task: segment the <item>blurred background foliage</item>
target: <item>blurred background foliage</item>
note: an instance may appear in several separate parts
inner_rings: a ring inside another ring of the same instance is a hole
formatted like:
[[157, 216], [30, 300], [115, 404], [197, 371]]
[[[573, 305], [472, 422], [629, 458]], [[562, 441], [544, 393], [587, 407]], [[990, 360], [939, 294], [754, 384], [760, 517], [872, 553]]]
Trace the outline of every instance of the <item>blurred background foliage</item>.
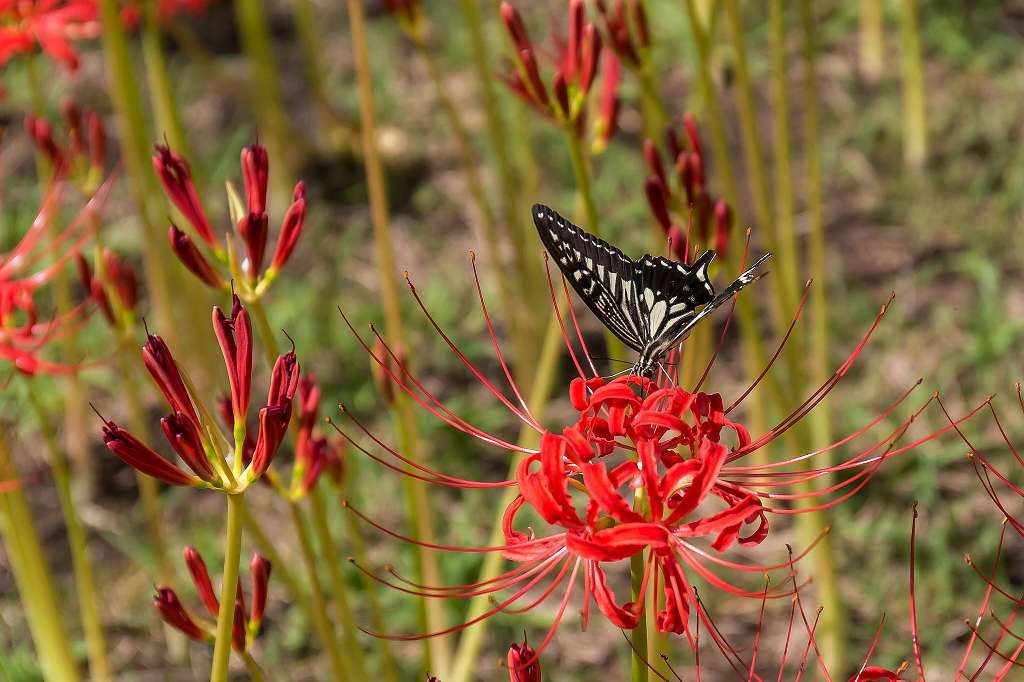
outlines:
[[[918, 2], [929, 154], [922, 170], [907, 170], [902, 155], [900, 2], [884, 2], [883, 68], [876, 78], [864, 73], [859, 56], [861, 2], [815, 2], [832, 364], [842, 360], [890, 293], [896, 291], [896, 304], [853, 371], [828, 401], [836, 435], [866, 423], [919, 376], [958, 413], [996, 392], [1008, 407], [1021, 367], [1024, 297], [1021, 233], [1024, 199], [1024, 4], [1013, 0]], [[340, 401], [386, 434], [390, 426], [366, 356], [338, 318], [338, 304], [359, 324], [382, 320], [358, 134], [358, 105], [345, 12], [339, 3], [316, 3], [326, 104], [311, 89], [288, 1], [266, 2], [281, 79], [291, 168], [271, 158], [282, 187], [305, 178], [311, 200], [305, 235], [268, 302], [271, 323], [294, 338], [303, 366], [315, 370], [325, 392], [325, 411]], [[905, 613], [911, 503], [919, 500], [918, 601], [927, 662], [940, 679], [949, 666], [984, 590], [961, 556], [969, 551], [981, 567], [991, 565], [1000, 519], [979, 487], [959, 439], [948, 438], [886, 465], [866, 490], [835, 510], [833, 538], [849, 620], [851, 658], [866, 650], [883, 610], [890, 619], [874, 660], [896, 663], [912, 655]], [[366, 3], [381, 149], [385, 158], [398, 268], [409, 272], [438, 323], [487, 371], [497, 372], [476, 300], [467, 252], [482, 252], [479, 215], [468, 194], [453, 141], [420, 58], [381, 3]], [[208, 653], [198, 647], [166, 669], [167, 653], [149, 602], [152, 584], [137, 564], [154, 565], [137, 511], [133, 473], [105, 451], [97, 436], [85, 460], [72, 463], [84, 484], [82, 515], [91, 528], [112, 657], [125, 680], [202, 677]], [[226, 230], [225, 180], [237, 180], [237, 150], [262, 134], [252, 108], [259, 105], [228, 2], [214, 2], [202, 17], [184, 18], [165, 38], [173, 82], [208, 212]], [[644, 202], [643, 136], [636, 81], [625, 78], [619, 131], [595, 165], [593, 189], [605, 236], [634, 256], [647, 250], [657, 229]], [[534, 200], [572, 211], [576, 183], [557, 128], [537, 120], [513, 94], [498, 91], [514, 159], [522, 174], [523, 216]], [[15, 242], [40, 201], [32, 148], [20, 133], [20, 115], [30, 108], [25, 60], [6, 66], [0, 113], [5, 123], [0, 251]], [[402, 296], [414, 361], [431, 390], [487, 431], [514, 439], [517, 425], [456, 362], [410, 300]], [[499, 199], [466, 27], [452, 3], [426, 2], [430, 43], [485, 169], [488, 191]], [[686, 111], [705, 117], [695, 73], [696, 53], [682, 3], [649, 2], [658, 88], [676, 125]], [[582, 680], [629, 669], [620, 635], [601, 620], [585, 634], [568, 621], [542, 660], [551, 680]], [[322, 679], [323, 662], [300, 610], [274, 608], [274, 589], [260, 655], [272, 679]], [[210, 557], [219, 556], [223, 513], [215, 496], [168, 488], [162, 492], [172, 548], [192, 543]], [[431, 419], [419, 420], [432, 467], [484, 481], [504, 476], [507, 459]], [[441, 540], [452, 545], [481, 544], [494, 511], [488, 493], [434, 491]], [[0, 571], [0, 677], [21, 681], [38, 677], [13, 581]], [[382, 524], [402, 528], [400, 479], [350, 453], [351, 498]], [[53, 119], [63, 95], [109, 115], [104, 64], [97, 50], [84, 47], [81, 73], [73, 80], [56, 68], [46, 74], [47, 107]], [[742, 3], [751, 76], [764, 131], [771, 129], [768, 15], [761, 2]], [[749, 204], [735, 100], [734, 55], [725, 27], [718, 27], [711, 60], [745, 203]], [[555, 605], [547, 604], [521, 618], [497, 618], [478, 668], [481, 680], [504, 676], [497, 664], [507, 642], [546, 629]], [[45, 481], [33, 421], [25, 417], [17, 380], [0, 392], [0, 404], [30, 481]], [[45, 484], [29, 490], [48, 552], [64, 590], [70, 590], [70, 568], [55, 498]], [[107, 203], [104, 238], [139, 264], [139, 225], [123, 181]], [[208, 304], [226, 302], [190, 286], [176, 307], [179, 338], [206, 343]], [[122, 418], [118, 375], [102, 364], [81, 374], [91, 400], [109, 417]], [[710, 599], [709, 604], [727, 634], [753, 633], [759, 604]], [[737, 339], [730, 339], [720, 359], [713, 389], [733, 396], [744, 384]], [[411, 598], [381, 591], [389, 632], [415, 632], [420, 628]], [[565, 20], [563, 4], [527, 1], [515, 2], [538, 38]], [[402, 544], [369, 533], [371, 563], [410, 567], [413, 553]], [[495, 73], [510, 52], [493, 3], [481, 3]], [[791, 94], [804, 82], [796, 11], [785, 16]], [[97, 318], [77, 336], [83, 359], [109, 355], [109, 334]], [[479, 557], [452, 553], [442, 559], [446, 583], [473, 582]], [[771, 611], [764, 657], [778, 656], [788, 605]], [[1003, 579], [1018, 590], [1024, 584], [1020, 548], [1010, 545]], [[556, 425], [565, 414], [566, 364], [544, 419]], [[418, 645], [396, 646], [405, 666], [401, 679], [413, 679]], [[42, 378], [46, 403], [60, 411], [60, 382]], [[267, 512], [267, 533], [289, 545], [288, 528]], [[500, 265], [480, 259], [487, 295], [497, 300], [489, 271]], [[264, 490], [255, 490], [255, 506], [273, 509], [281, 503]], [[792, 140], [801, 140], [799, 98], [793, 95]], [[341, 506], [331, 508], [331, 523], [339, 537], [345, 524]], [[761, 309], [772, 288], [760, 285], [750, 295]], [[199, 371], [204, 365], [179, 348], [178, 361]], [[287, 204], [278, 191], [271, 201], [272, 222]], [[459, 621], [464, 604], [444, 603], [451, 621]], [[803, 163], [798, 143], [794, 179], [800, 192]], [[806, 212], [795, 215], [798, 239], [806, 237]], [[353, 594], [361, 589], [356, 571], [345, 570]], [[589, 318], [584, 324], [599, 346], [600, 330]], [[941, 413], [929, 412], [925, 421], [941, 426]], [[996, 444], [987, 431], [978, 442]]]

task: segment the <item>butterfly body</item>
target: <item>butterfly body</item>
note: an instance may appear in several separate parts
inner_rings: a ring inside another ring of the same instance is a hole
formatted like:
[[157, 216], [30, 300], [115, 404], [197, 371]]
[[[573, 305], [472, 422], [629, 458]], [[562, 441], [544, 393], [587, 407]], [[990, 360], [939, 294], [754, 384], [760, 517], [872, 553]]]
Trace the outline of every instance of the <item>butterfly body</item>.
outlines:
[[708, 268], [715, 256], [715, 251], [704, 251], [693, 264], [680, 263], [663, 257], [646, 255], [634, 261], [616, 247], [578, 227], [548, 207], [538, 204], [533, 207], [534, 221], [542, 242], [571, 286], [592, 311], [619, 340], [640, 354], [633, 369], [633, 373], [650, 376], [660, 359], [689, 334], [695, 324], [757, 277], [756, 270], [769, 256], [764, 256], [720, 294], [716, 294], [708, 276]]

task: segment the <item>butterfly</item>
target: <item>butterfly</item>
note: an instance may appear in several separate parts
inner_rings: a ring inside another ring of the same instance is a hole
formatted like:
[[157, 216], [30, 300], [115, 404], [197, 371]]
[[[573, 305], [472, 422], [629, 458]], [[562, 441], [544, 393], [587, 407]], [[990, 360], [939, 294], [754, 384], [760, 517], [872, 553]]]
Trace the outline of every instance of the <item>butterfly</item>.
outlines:
[[543, 244], [569, 283], [592, 311], [611, 332], [626, 345], [640, 354], [632, 370], [636, 374], [650, 377], [662, 357], [689, 335], [695, 325], [747, 285], [762, 276], [756, 272], [771, 255], [767, 252], [717, 296], [708, 276], [708, 268], [716, 255], [714, 251], [705, 251], [690, 265], [657, 256], [645, 255], [635, 262], [616, 247], [580, 228], [545, 205], [537, 204], [533, 206], [533, 218]]

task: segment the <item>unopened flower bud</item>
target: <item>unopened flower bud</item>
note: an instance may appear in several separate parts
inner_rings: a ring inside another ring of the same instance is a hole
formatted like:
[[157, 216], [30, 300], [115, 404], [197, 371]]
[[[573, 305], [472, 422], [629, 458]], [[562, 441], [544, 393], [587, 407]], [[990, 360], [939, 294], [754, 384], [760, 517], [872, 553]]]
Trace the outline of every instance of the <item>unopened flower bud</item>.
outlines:
[[268, 595], [268, 585], [272, 568], [271, 561], [257, 553], [252, 556], [250, 564], [250, 575], [252, 583], [252, 603], [250, 613], [250, 622], [253, 628], [258, 630], [262, 622]]
[[507, 30], [511, 37], [518, 53], [524, 50], [532, 51], [532, 44], [526, 31], [525, 26], [517, 10], [508, 2], [502, 1], [500, 8], [500, 13]]
[[153, 165], [166, 193], [173, 203], [194, 228], [197, 234], [212, 247], [217, 247], [217, 242], [210, 223], [203, 208], [196, 190], [189, 166], [185, 159], [178, 153], [166, 146], [156, 145], [156, 153], [153, 157]]
[[585, 20], [585, 8], [582, 0], [570, 0], [568, 10], [568, 40], [565, 63], [563, 64], [562, 71], [567, 80], [571, 80], [578, 74], [583, 61], [582, 47], [583, 43], [583, 31]]
[[158, 587], [154, 600], [154, 604], [164, 622], [178, 630], [193, 640], [201, 640], [206, 638], [206, 634], [193, 619], [181, 603], [174, 591], [167, 587]]
[[514, 643], [509, 647], [507, 661], [510, 682], [541, 682], [541, 672], [538, 655], [525, 640], [522, 645]]
[[163, 339], [156, 335], [149, 334], [143, 348], [143, 360], [146, 368], [169, 404], [174, 411], [183, 413], [189, 417], [198, 428], [200, 424], [198, 417], [177, 365], [169, 349]]
[[245, 245], [248, 259], [245, 268], [250, 278], [255, 280], [261, 271], [266, 247], [268, 232], [268, 217], [266, 213], [249, 213], [240, 219], [236, 227], [236, 231], [242, 239]]
[[25, 128], [39, 152], [43, 154], [50, 162], [51, 164], [58, 165], [62, 162], [62, 154], [53, 137], [51, 125], [47, 120], [30, 115], [25, 117]]
[[520, 49], [519, 54], [520, 62], [526, 77], [527, 90], [532, 100], [537, 104], [545, 108], [550, 107], [550, 100], [542, 81], [539, 70], [533, 51], [529, 49]]
[[730, 208], [724, 200], [719, 200], [716, 204], [714, 209], [715, 225], [715, 248], [721, 258], [725, 258], [728, 251], [729, 244], [732, 228], [732, 213]]
[[231, 316], [226, 317], [219, 307], [214, 306], [212, 315], [215, 334], [222, 352], [229, 379], [231, 393], [233, 418], [231, 429], [237, 422], [244, 422], [249, 407], [252, 369], [252, 329], [248, 314], [237, 296], [233, 294]]
[[652, 139], [645, 139], [643, 145], [643, 155], [646, 163], [651, 173], [655, 175], [663, 184], [667, 184], [667, 178], [662, 160]]
[[632, 16], [634, 26], [636, 30], [637, 40], [642, 47], [646, 48], [651, 45], [650, 32], [644, 3], [640, 0], [628, 0], [629, 4], [629, 9]]
[[240, 653], [246, 651], [247, 639], [246, 635], [247, 625], [244, 604], [241, 600], [236, 600], [234, 607], [233, 621], [232, 626], [232, 647], [235, 651]]
[[194, 584], [196, 591], [208, 612], [216, 618], [219, 611], [219, 601], [212, 584], [206, 564], [199, 552], [193, 546], [186, 546], [183, 553], [185, 562]]
[[171, 485], [182, 486], [189, 486], [195, 484], [197, 480], [160, 456], [141, 441], [110, 420], [104, 423], [103, 432], [104, 442], [108, 449], [130, 466], [143, 473], [163, 481]]
[[588, 24], [583, 28], [582, 48], [581, 46], [582, 60], [580, 69], [579, 84], [580, 90], [585, 93], [589, 92], [596, 74], [600, 61], [602, 44], [600, 34], [594, 24]]
[[90, 112], [87, 117], [87, 122], [89, 141], [90, 164], [93, 168], [104, 169], [106, 162], [107, 143], [105, 126], [102, 117], [97, 112]]
[[249, 213], [254, 214], [262, 214], [266, 212], [266, 208], [268, 185], [269, 161], [266, 148], [258, 144], [254, 144], [243, 148], [241, 155], [241, 163]]
[[651, 212], [663, 230], [667, 232], [671, 226], [671, 220], [668, 207], [668, 196], [664, 183], [656, 176], [651, 176], [645, 182], [645, 192]]
[[167, 440], [177, 454], [195, 474], [208, 482], [213, 482], [217, 480], [217, 476], [210, 462], [205, 453], [199, 432], [194, 424], [182, 412], [176, 412], [162, 418], [160, 424]]
[[259, 413], [259, 432], [251, 463], [251, 476], [256, 479], [265, 473], [285, 436], [290, 418], [290, 404], [287, 409], [280, 406], [270, 405], [261, 409]]
[[299, 374], [300, 368], [294, 351], [290, 351], [278, 357], [273, 368], [267, 402], [269, 406], [287, 407], [290, 414], [292, 400], [298, 388]]
[[226, 287], [226, 283], [203, 255], [198, 248], [187, 235], [172, 224], [169, 229], [168, 236], [172, 250], [185, 267], [207, 285], [213, 288], [221, 289]]
[[560, 110], [560, 115], [565, 118], [569, 117], [571, 109], [569, 100], [568, 87], [564, 76], [560, 72], [555, 74], [553, 81], [553, 91]]
[[306, 198], [305, 183], [301, 181], [295, 187], [293, 201], [283, 220], [272, 260], [271, 267], [275, 270], [280, 270], [286, 263], [290, 257], [301, 234], [304, 226], [306, 207]]
[[138, 284], [134, 270], [127, 262], [121, 259], [111, 249], [104, 249], [103, 254], [105, 274], [116, 294], [123, 308], [127, 310], [134, 310], [138, 300]]
[[691, 113], [686, 113], [683, 120], [685, 130], [689, 143], [690, 151], [703, 158], [703, 150], [697, 126], [697, 122], [695, 116]]

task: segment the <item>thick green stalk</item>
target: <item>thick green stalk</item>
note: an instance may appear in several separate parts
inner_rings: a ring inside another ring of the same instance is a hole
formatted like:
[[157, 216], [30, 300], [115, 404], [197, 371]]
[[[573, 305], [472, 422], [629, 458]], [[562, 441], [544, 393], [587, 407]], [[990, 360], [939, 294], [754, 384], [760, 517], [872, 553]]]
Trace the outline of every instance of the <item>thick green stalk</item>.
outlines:
[[281, 171], [275, 174], [275, 185], [287, 189], [294, 165], [294, 141], [288, 139], [289, 133], [281, 92], [277, 63], [263, 0], [234, 0], [236, 22], [253, 80], [251, 90], [252, 96], [251, 105], [259, 118], [261, 130], [266, 137], [269, 156], [281, 164]]
[[[372, 83], [366, 38], [362, 3], [358, 0], [348, 0], [347, 5], [357, 75], [363, 152], [378, 269], [386, 322], [386, 336], [397, 353], [404, 354], [407, 350], [397, 292], [397, 274], [391, 237], [384, 175], [376, 144], [376, 130]], [[409, 477], [404, 477], [403, 485], [409, 521], [417, 538], [426, 543], [432, 542], [434, 535], [432, 512], [424, 484]], [[399, 444], [405, 455], [416, 462], [422, 459], [415, 413], [407, 396], [400, 394], [394, 399], [393, 410], [399, 434]], [[447, 638], [435, 637], [424, 640], [423, 670], [445, 677], [450, 663]], [[419, 583], [439, 585], [441, 573], [436, 556], [418, 546], [416, 556]], [[443, 605], [437, 600], [426, 599], [421, 602], [421, 618], [426, 629], [431, 632], [444, 629]]]
[[920, 169], [925, 164], [928, 154], [925, 86], [921, 47], [916, 6], [916, 0], [901, 0], [901, 49], [903, 109], [902, 108], [903, 127], [904, 161], [909, 169], [914, 170]]
[[361, 679], [366, 679], [365, 664], [361, 649], [355, 635], [356, 629], [356, 622], [347, 598], [347, 592], [331, 536], [323, 500], [318, 487], [313, 489], [308, 496], [311, 512], [313, 528], [321, 551], [321, 556], [326, 557], [325, 563], [328, 569], [328, 576], [331, 582], [332, 595], [335, 601], [338, 617], [343, 630], [342, 634], [350, 661], [350, 673]]
[[773, 144], [775, 192], [775, 227], [780, 258], [785, 264], [786, 269], [785, 276], [789, 279], [784, 284], [791, 290], [798, 286], [798, 258], [799, 252], [795, 234], [793, 189], [790, 144], [790, 111], [786, 81], [787, 73], [783, 0], [769, 0], [769, 16], [772, 72], [771, 87], [771, 98], [773, 110]]
[[235, 610], [236, 586], [238, 579], [242, 529], [242, 496], [238, 495], [227, 495], [227, 520], [224, 564], [221, 585], [220, 602], [217, 623], [212, 666], [210, 678], [211, 682], [226, 682], [228, 678], [228, 666], [232, 641], [232, 627]]
[[80, 614], [88, 652], [90, 677], [101, 682], [112, 679], [107, 654], [106, 640], [98, 605], [99, 601], [91, 563], [88, 556], [88, 538], [77, 509], [72, 492], [70, 474], [65, 456], [58, 442], [55, 429], [39, 400], [32, 383], [30, 379], [26, 383], [26, 395], [35, 413], [48, 454], [68, 538]]
[[859, 64], [861, 76], [869, 83], [875, 83], [879, 81], [882, 75], [884, 66], [884, 0], [860, 0], [859, 32]]
[[111, 94], [117, 118], [123, 156], [144, 234], [141, 240], [147, 289], [159, 325], [173, 346], [177, 328], [170, 306], [170, 289], [167, 258], [169, 250], [164, 247], [166, 236], [157, 226], [150, 209], [150, 197], [161, 195], [155, 186], [149, 158], [149, 146], [151, 141], [125, 32], [120, 15], [120, 3], [116, 0], [100, 0], [103, 44], [107, 67], [106, 71], [111, 81]]
[[[822, 179], [819, 145], [819, 110], [816, 66], [817, 40], [815, 16], [811, 0], [800, 0], [800, 12], [804, 41], [804, 55], [806, 72], [803, 107], [804, 116], [806, 197], [809, 220], [808, 255], [810, 274], [815, 283], [810, 294], [810, 369], [808, 386], [822, 385], [830, 375], [829, 360], [829, 339], [827, 293], [827, 271], [825, 259], [825, 229], [823, 216]], [[821, 626], [832, 638], [822, 642], [829, 647], [828, 660], [835, 661], [835, 669], [841, 669], [845, 662], [847, 633], [846, 607], [841, 598], [833, 563], [828, 562], [822, 575], [816, 575], [815, 580], [820, 587], [819, 595], [823, 608]], [[831, 422], [828, 402], [820, 405], [808, 415], [813, 446], [831, 442]], [[825, 536], [824, 545], [815, 550], [824, 556], [832, 557], [831, 536]], [[827, 467], [830, 463], [827, 453], [818, 467]]]
[[[559, 350], [563, 342], [557, 319], [552, 315], [549, 321], [538, 357], [528, 402], [531, 413], [539, 418], [551, 392], [558, 367]], [[479, 659], [489, 618], [466, 629], [459, 640], [450, 677], [451, 682], [469, 682], [475, 678], [475, 667]], [[487, 544], [493, 546], [501, 544], [504, 540], [501, 522], [505, 510], [516, 496], [516, 488], [506, 488], [496, 505], [491, 534]], [[499, 552], [487, 552], [476, 581], [482, 583], [498, 576], [503, 560]], [[488, 610], [490, 603], [488, 595], [479, 595], [470, 599], [465, 620], [471, 620], [480, 616]], [[524, 447], [536, 447], [539, 443], [539, 436], [532, 428], [522, 426], [517, 443]], [[510, 460], [508, 477], [513, 479], [519, 459]], [[564, 303], [564, 296], [559, 296], [560, 302]]]
[[[46, 565], [41, 545], [29, 507], [20, 484], [0, 492], [0, 538], [7, 553], [43, 674], [47, 682], [78, 682], [80, 675], [71, 655], [72, 649], [64, 625], [50, 571]], [[11, 427], [5, 424], [0, 431], [0, 480], [7, 484], [19, 480], [6, 437]]]
[[534, 305], [544, 302], [545, 294], [540, 260], [537, 250], [531, 246], [532, 230], [525, 219], [528, 211], [528, 202], [523, 201], [523, 184], [517, 176], [509, 146], [511, 140], [517, 138], [509, 135], [495, 85], [494, 71], [495, 67], [491, 62], [492, 51], [486, 41], [479, 0], [460, 0], [460, 6], [469, 31], [470, 42], [473, 53], [473, 65], [484, 108], [488, 136], [495, 158], [498, 176], [501, 189], [503, 222], [512, 242], [515, 268], [520, 286]]
[[169, 144], [186, 158], [192, 158], [188, 145], [177, 104], [170, 81], [166, 57], [162, 44], [162, 34], [157, 0], [145, 0], [144, 6], [145, 14], [142, 31], [142, 47], [149, 93], [159, 135], [165, 136]]
[[306, 528], [302, 513], [296, 502], [288, 501], [294, 528], [298, 537], [303, 562], [310, 582], [311, 596], [310, 602], [315, 627], [320, 631], [323, 641], [328, 643], [327, 650], [332, 665], [333, 679], [339, 681], [354, 679], [349, 670], [347, 659], [339, 648], [333, 624], [327, 614], [326, 602], [317, 569], [317, 561], [312, 541]]

